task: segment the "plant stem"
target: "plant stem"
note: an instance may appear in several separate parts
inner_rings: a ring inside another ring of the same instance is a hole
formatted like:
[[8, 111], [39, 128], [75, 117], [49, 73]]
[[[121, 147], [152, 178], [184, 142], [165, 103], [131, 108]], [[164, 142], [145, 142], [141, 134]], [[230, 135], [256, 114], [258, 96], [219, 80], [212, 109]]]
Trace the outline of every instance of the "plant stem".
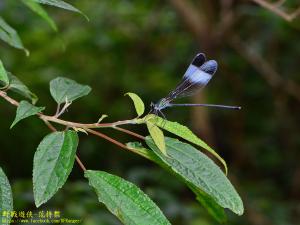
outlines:
[[[87, 128], [86, 131], [95, 135], [96, 136], [98, 136], [109, 141], [118, 146], [124, 149], [128, 150], [141, 156], [145, 158], [153, 161], [153, 158], [147, 154], [143, 154], [142, 152], [138, 151], [133, 148], [131, 148], [116, 140], [98, 131], [97, 131]], [[145, 140], [144, 136], [143, 139], [144, 140]]]
[[2, 91], [0, 91], [0, 96], [13, 105], [18, 106], [19, 106], [19, 103], [18, 102], [7, 95], [6, 92]]
[[136, 137], [142, 140], [145, 140], [145, 137], [129, 130], [122, 128], [118, 127], [114, 127], [114, 129], [115, 129], [128, 134]]
[[[44, 122], [50, 130], [54, 132], [58, 130], [50, 123], [52, 122], [70, 127], [81, 128], [85, 130], [90, 133], [105, 139], [122, 148], [133, 152], [136, 153], [134, 150], [128, 147], [122, 143], [104, 134], [94, 130], [91, 129], [93, 128], [106, 128], [110, 127], [138, 138], [144, 140], [145, 140], [145, 137], [136, 133], [123, 128], [118, 127], [116, 127], [120, 125], [131, 124], [137, 124], [137, 119], [119, 121], [110, 123], [89, 123], [89, 124], [73, 122], [60, 119], [55, 116], [51, 116], [45, 115], [41, 113], [37, 114], [40, 119], [44, 121]], [[17, 106], [18, 107], [19, 106], [19, 102], [8, 96], [5, 91], [0, 91], [0, 96], [13, 105]], [[76, 161], [83, 171], [86, 171], [86, 168], [77, 155], [76, 156]]]
[[91, 128], [98, 128], [115, 127], [121, 125], [130, 124], [134, 124], [136, 123], [134, 119], [132, 120], [127, 120], [119, 121], [111, 123], [82, 123], [72, 122], [60, 119], [53, 116], [48, 116], [41, 113], [38, 114], [41, 119], [49, 121], [60, 124], [71, 127], [78, 127], [86, 129]]
[[78, 156], [77, 154], [75, 157], [75, 158], [78, 164], [85, 173], [86, 169], [86, 168]]
[[48, 121], [47, 120], [43, 120], [46, 125], [47, 125], [50, 130], [54, 132], [57, 131], [55, 127]]
[[84, 129], [88, 132], [95, 135], [107, 140], [120, 147], [130, 151], [134, 152], [136, 151], [134, 151], [130, 148], [129, 148], [124, 144], [104, 134], [98, 131], [97, 131], [87, 128], [88, 129]]
[[[7, 96], [6, 92], [0, 91], [0, 96], [2, 97], [10, 103], [16, 106], [19, 106], [19, 102], [18, 102], [10, 97], [8, 96]], [[54, 132], [57, 131], [55, 127], [47, 120], [43, 118], [40, 115], [40, 117], [44, 122], [50, 130]], [[86, 171], [86, 169], [84, 165], [81, 161], [79, 157], [76, 154], [76, 160], [78, 164], [83, 171]]]
[[[78, 127], [86, 129], [87, 128], [100, 128], [113, 127], [113, 128], [120, 125], [131, 124], [136, 124], [136, 123], [135, 119], [119, 121], [110, 123], [82, 123], [72, 122], [60, 119], [55, 117], [56, 116], [51, 116], [45, 115], [41, 113], [38, 113], [38, 116], [44, 121], [48, 121], [60, 124], [71, 127]], [[0, 96], [13, 105], [18, 106], [19, 106], [19, 102], [18, 102], [7, 95], [6, 92], [2, 91], [0, 91]]]

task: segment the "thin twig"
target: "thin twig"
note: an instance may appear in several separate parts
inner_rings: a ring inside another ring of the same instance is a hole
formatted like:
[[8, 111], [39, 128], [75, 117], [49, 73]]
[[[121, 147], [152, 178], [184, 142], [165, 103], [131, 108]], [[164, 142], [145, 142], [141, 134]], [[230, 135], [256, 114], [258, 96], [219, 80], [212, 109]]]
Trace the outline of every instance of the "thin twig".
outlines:
[[57, 131], [56, 129], [49, 121], [42, 119], [46, 125], [47, 125], [50, 130], [54, 132]]
[[271, 11], [284, 19], [289, 22], [290, 22], [296, 18], [300, 13], [300, 7], [293, 12], [294, 13], [289, 14], [285, 12], [281, 9], [278, 7], [285, 1], [279, 1], [275, 3], [271, 3], [267, 1], [263, 0], [251, 0], [263, 7]]
[[[128, 147], [124, 144], [108, 136], [97, 131], [90, 129], [92, 128], [96, 128], [111, 127], [118, 130], [144, 140], [145, 138], [142, 136], [134, 132], [122, 128], [116, 127], [119, 125], [132, 124], [136, 124], [136, 119], [119, 121], [111, 123], [107, 123], [99, 124], [100, 123], [87, 124], [72, 122], [59, 119], [54, 116], [48, 116], [41, 113], [38, 113], [39, 118], [44, 121], [44, 122], [52, 132], [58, 131], [56, 129], [51, 123], [52, 122], [64, 125], [68, 127], [82, 128], [83, 129], [90, 133], [105, 139], [111, 142], [120, 147], [133, 152], [136, 153], [136, 151], [135, 150]], [[18, 102], [12, 98], [7, 95], [6, 92], [0, 90], [0, 96], [10, 103], [16, 106], [19, 106], [19, 102]], [[79, 165], [83, 171], [87, 170], [77, 155], [76, 156], [76, 160]]]
[[60, 110], [60, 104], [57, 104], [56, 112], [54, 116], [58, 117], [56, 116], [59, 114]]
[[141, 135], [126, 129], [118, 127], [114, 127], [114, 129], [115, 129], [128, 134], [138, 138], [142, 140], [145, 140], [145, 137]]
[[86, 128], [98, 128], [113, 127], [121, 125], [130, 124], [134, 124], [136, 123], [133, 118], [133, 120], [127, 120], [119, 121], [111, 123], [82, 123], [72, 122], [64, 120], [57, 118], [54, 116], [48, 116], [41, 113], [39, 114], [40, 118], [45, 119], [45, 120], [60, 124], [71, 127], [80, 127], [85, 129]]
[[129, 150], [133, 152], [134, 152], [133, 150], [129, 148], [124, 144], [104, 134], [98, 131], [93, 130], [88, 128], [85, 129], [85, 130], [90, 133], [102, 138], [107, 140], [118, 146], [127, 150]]
[[[82, 123], [72, 122], [60, 119], [55, 117], [56, 116], [51, 116], [45, 115], [41, 113], [36, 114], [43, 120], [44, 120], [60, 124], [71, 127], [91, 128], [98, 128], [113, 127], [121, 125], [130, 124], [136, 124], [135, 119], [131, 120], [127, 120], [119, 121], [111, 123]], [[19, 102], [18, 102], [7, 95], [6, 92], [2, 91], [0, 91], [0, 96], [6, 100], [13, 105], [18, 106], [19, 106]]]
[[283, 5], [286, 0], [279, 0], [276, 2], [272, 4], [276, 5], [278, 7], [282, 5]]
[[77, 154], [75, 157], [75, 158], [78, 164], [85, 173], [86, 169], [86, 168], [78, 156]]
[[[19, 103], [18, 102], [7, 95], [6, 92], [2, 91], [0, 91], [0, 96], [4, 98], [6, 100], [13, 105], [18, 106], [19, 106]], [[49, 121], [44, 119], [40, 116], [40, 117], [44, 122], [50, 130], [54, 132], [57, 131], [56, 129]], [[86, 168], [85, 167], [77, 155], [76, 156], [76, 160], [79, 165], [83, 171], [86, 171]]]
[[291, 20], [292, 20], [299, 16], [300, 14], [300, 7], [297, 9], [291, 14], [290, 15]]
[[287, 79], [283, 79], [279, 73], [266, 61], [260, 55], [255, 52], [254, 52], [245, 44], [243, 42], [238, 36], [233, 36], [231, 40], [230, 41], [230, 45], [245, 59], [258, 71], [271, 87], [281, 89], [283, 90], [290, 95], [295, 97], [299, 102], [300, 100], [300, 87], [298, 84], [291, 80]]
[[0, 91], [0, 96], [13, 105], [14, 105], [18, 107], [19, 106], [19, 102], [18, 102], [7, 95], [6, 92], [2, 91]]
[[66, 101], [63, 107], [60, 111], [56, 112], [56, 113], [54, 117], [58, 118], [59, 117], [64, 113], [66, 112], [68, 107], [73, 103], [71, 102]]

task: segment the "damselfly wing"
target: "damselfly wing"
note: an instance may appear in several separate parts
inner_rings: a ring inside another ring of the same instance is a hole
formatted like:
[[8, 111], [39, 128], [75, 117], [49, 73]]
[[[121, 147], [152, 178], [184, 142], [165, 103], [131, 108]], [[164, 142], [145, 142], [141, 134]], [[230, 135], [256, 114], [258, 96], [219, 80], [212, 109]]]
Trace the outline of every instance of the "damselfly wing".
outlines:
[[172, 101], [176, 98], [179, 98], [188, 96], [193, 95], [207, 84], [215, 73], [217, 69], [217, 61], [213, 60], [206, 61], [206, 56], [202, 53], [198, 53], [191, 63], [188, 68], [183, 77], [181, 82], [177, 85], [175, 89], [171, 92], [169, 94], [166, 98]]
[[225, 108], [236, 109], [242, 108], [237, 106], [232, 106], [205, 104], [172, 104], [171, 102], [177, 98], [180, 98], [193, 95], [206, 86], [216, 72], [218, 65], [215, 60], [210, 60], [206, 61], [205, 53], [198, 53], [194, 58], [185, 73], [180, 83], [176, 86], [174, 90], [169, 93], [166, 97], [161, 99], [155, 104], [151, 103], [151, 112], [157, 114], [158, 112], [162, 114], [160, 111], [168, 107], [179, 106], [204, 106]]

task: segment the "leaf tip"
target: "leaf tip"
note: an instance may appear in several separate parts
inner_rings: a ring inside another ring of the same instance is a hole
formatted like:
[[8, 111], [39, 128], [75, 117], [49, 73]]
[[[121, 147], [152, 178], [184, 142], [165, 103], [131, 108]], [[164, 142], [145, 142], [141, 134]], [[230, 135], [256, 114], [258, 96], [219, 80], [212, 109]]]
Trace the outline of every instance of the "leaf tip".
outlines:
[[16, 124], [14, 120], [10, 127], [11, 130], [15, 125]]
[[35, 204], [36, 208], [38, 208], [44, 203], [36, 202], [35, 200]]
[[86, 14], [82, 13], [82, 14], [85, 18], [87, 21], [88, 22], [90, 22], [90, 20], [88, 16]]
[[99, 118], [97, 122], [98, 124], [104, 119], [108, 117], [108, 115], [104, 114], [102, 114], [100, 118]]
[[24, 50], [26, 57], [29, 57], [30, 55], [30, 51], [28, 49], [24, 48], [23, 50]]

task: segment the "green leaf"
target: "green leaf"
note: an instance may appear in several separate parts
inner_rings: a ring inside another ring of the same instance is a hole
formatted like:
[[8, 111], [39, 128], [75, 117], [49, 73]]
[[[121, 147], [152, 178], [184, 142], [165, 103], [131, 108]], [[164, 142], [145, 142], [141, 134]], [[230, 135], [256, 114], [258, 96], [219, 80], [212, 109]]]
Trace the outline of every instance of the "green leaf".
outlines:
[[199, 138], [188, 128], [176, 122], [173, 122], [163, 119], [162, 118], [152, 114], [151, 114], [145, 117], [145, 121], [150, 121], [161, 128], [170, 132], [184, 139], [201, 147], [205, 149], [217, 158], [223, 165], [225, 169], [225, 174], [227, 174], [228, 170], [227, 165], [224, 159], [216, 152], [203, 141]]
[[138, 115], [139, 116], [140, 116], [144, 113], [145, 109], [145, 108], [144, 104], [142, 100], [137, 94], [128, 92], [129, 93], [124, 94], [127, 95], [131, 98], [134, 103], [135, 108]]
[[196, 197], [196, 198], [200, 203], [208, 212], [214, 219], [220, 223], [225, 223], [227, 220], [227, 216], [223, 208], [216, 203], [214, 199], [204, 192], [198, 188], [191, 184], [187, 184], [190, 189], [195, 193]]
[[9, 127], [11, 128], [17, 123], [21, 120], [36, 114], [44, 110], [46, 108], [44, 107], [37, 107], [33, 105], [26, 101], [21, 101], [18, 107], [16, 112], [16, 116], [11, 126]]
[[28, 50], [24, 48], [23, 44], [19, 36], [16, 31], [10, 25], [6, 23], [4, 19], [0, 16], [0, 39], [12, 46], [18, 49], [24, 50], [27, 56], [29, 55], [29, 51]]
[[167, 157], [158, 149], [151, 137], [147, 136], [146, 139], [147, 144], [161, 160], [169, 166], [171, 170], [178, 174], [187, 181], [203, 191], [213, 198], [218, 204], [224, 208], [227, 208], [239, 215], [243, 214], [244, 210], [242, 200], [228, 179], [217, 165], [208, 157], [190, 145], [171, 138], [165, 137]]
[[137, 142], [130, 142], [125, 145], [129, 148], [134, 152], [154, 162], [175, 176], [180, 180], [186, 184], [188, 188], [190, 188], [195, 194], [197, 199], [213, 218], [220, 223], [224, 223], [227, 219], [227, 217], [225, 213], [223, 208], [216, 203], [214, 199], [191, 183], [186, 180], [179, 174], [172, 171], [171, 167], [163, 161], [152, 151], [143, 147], [141, 143]]
[[167, 155], [166, 151], [165, 140], [163, 132], [155, 125], [152, 123], [148, 121], [146, 122], [148, 130], [151, 136], [154, 141], [154, 142], [160, 151], [165, 155]]
[[77, 132], [73, 131], [65, 131], [63, 132], [54, 132], [48, 135], [42, 140], [37, 149], [34, 156], [33, 171], [33, 189], [35, 204], [38, 207], [49, 200], [65, 183], [72, 169], [75, 160], [75, 156], [78, 143], [78, 137]]
[[108, 117], [108, 115], [104, 114], [103, 113], [99, 119], [98, 119], [97, 123], [99, 123], [104, 119]]
[[88, 21], [90, 19], [82, 12], [81, 11], [70, 4], [65, 2], [61, 0], [32, 0], [34, 1], [41, 4], [44, 4], [60, 8], [71, 11], [79, 13], [84, 16]]
[[40, 4], [36, 3], [36, 1], [34, 0], [22, 0], [23, 3], [34, 12], [44, 19], [50, 26], [53, 30], [57, 31], [57, 28], [55, 23], [52, 19]]
[[9, 225], [10, 223], [11, 215], [11, 211], [13, 211], [13, 203], [12, 192], [11, 187], [7, 178], [1, 167], [0, 168], [0, 224], [3, 225]]
[[[35, 94], [30, 91], [27, 86], [26, 86], [15, 76], [9, 72], [7, 72], [9, 80], [9, 83], [8, 90], [10, 90], [19, 94], [27, 98], [32, 101], [32, 104], [34, 104], [37, 102], [38, 98]], [[2, 82], [1, 81], [0, 79], [0, 84], [6, 84]]]
[[67, 99], [67, 101], [71, 102], [81, 97], [89, 94], [91, 90], [90, 86], [84, 85], [78, 84], [78, 83], [70, 79], [62, 77], [57, 77], [59, 78], [53, 79], [50, 83], [50, 91], [52, 96], [58, 104], [65, 103]]
[[1, 60], [0, 61], [0, 82], [1, 80], [4, 84], [4, 86], [7, 86], [9, 83], [9, 79], [6, 71]]
[[[153, 151], [148, 149], [144, 147], [143, 146], [140, 142], [130, 142], [125, 145], [131, 150], [137, 154], [154, 162], [160, 165], [161, 166], [166, 165], [160, 158], [155, 155]], [[165, 168], [167, 168], [166, 166]]]
[[144, 193], [135, 185], [117, 176], [101, 171], [93, 171], [89, 170], [85, 172], [85, 176], [89, 181], [90, 186], [94, 188], [97, 194], [99, 202], [105, 204], [109, 211], [119, 218], [125, 225], [170, 225], [169, 221], [165, 217], [156, 204]]

